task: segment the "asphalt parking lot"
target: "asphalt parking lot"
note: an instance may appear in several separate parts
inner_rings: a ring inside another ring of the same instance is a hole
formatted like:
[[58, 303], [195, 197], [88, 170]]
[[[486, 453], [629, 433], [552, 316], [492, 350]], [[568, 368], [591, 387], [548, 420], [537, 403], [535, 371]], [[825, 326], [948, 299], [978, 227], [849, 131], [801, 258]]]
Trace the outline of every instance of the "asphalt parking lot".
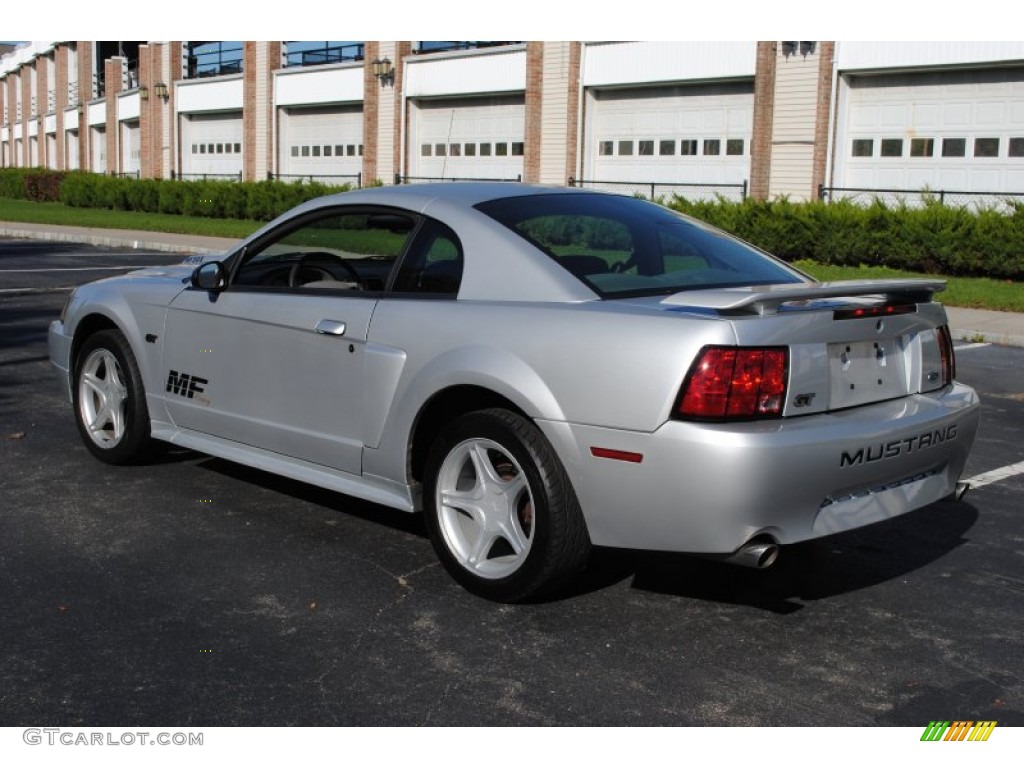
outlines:
[[417, 518], [194, 453], [173, 451], [152, 465], [116, 469], [96, 462], [81, 444], [46, 350], [46, 325], [58, 314], [69, 287], [131, 266], [168, 263], [168, 254], [0, 239], [0, 726], [219, 725], [635, 725], [787, 726], [926, 725], [931, 719], [996, 720], [1001, 725], [1024, 726], [1024, 536], [1020, 503], [1024, 474], [989, 472], [1024, 462], [1024, 349], [969, 344], [958, 351], [958, 378], [979, 389], [984, 401], [981, 433], [965, 474], [987, 481], [958, 503], [946, 502], [876, 526], [783, 550], [774, 569], [757, 571], [674, 555], [603, 550], [574, 590], [537, 605], [505, 606], [483, 602], [460, 589], [442, 572]]

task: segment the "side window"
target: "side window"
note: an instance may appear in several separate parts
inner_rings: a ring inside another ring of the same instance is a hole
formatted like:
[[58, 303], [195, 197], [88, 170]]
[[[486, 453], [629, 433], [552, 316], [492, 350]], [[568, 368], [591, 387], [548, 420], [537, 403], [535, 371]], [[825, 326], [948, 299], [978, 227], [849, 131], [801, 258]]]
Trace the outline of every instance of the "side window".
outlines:
[[276, 288], [311, 288], [353, 291], [383, 291], [394, 264], [403, 251], [416, 222], [411, 215], [388, 212], [351, 212], [341, 213], [335, 212], [305, 220], [299, 225], [288, 228], [247, 253], [234, 278], [234, 285]]
[[460, 287], [463, 268], [463, 254], [460, 240], [448, 226], [433, 220], [427, 220], [412, 243], [400, 268], [393, 289], [397, 293], [410, 293], [456, 295]]

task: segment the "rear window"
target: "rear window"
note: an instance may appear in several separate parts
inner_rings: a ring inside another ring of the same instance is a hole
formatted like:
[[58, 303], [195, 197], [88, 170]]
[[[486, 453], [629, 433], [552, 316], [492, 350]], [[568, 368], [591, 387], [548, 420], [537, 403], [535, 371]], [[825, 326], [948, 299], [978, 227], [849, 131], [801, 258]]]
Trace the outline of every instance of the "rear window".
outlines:
[[498, 199], [479, 204], [475, 207], [523, 237], [605, 298], [676, 293], [684, 290], [805, 282], [801, 276], [781, 262], [721, 232], [655, 204], [629, 197], [598, 194], [544, 194]]

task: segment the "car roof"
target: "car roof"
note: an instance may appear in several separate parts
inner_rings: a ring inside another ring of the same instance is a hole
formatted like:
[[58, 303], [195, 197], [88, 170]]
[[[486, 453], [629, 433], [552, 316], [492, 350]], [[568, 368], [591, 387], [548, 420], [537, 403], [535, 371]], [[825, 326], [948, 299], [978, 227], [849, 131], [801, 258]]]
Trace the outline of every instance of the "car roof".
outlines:
[[318, 198], [316, 202], [318, 206], [343, 204], [366, 203], [393, 205], [421, 211], [430, 203], [436, 201], [469, 207], [489, 200], [511, 197], [544, 194], [577, 194], [588, 191], [573, 188], [508, 182], [452, 182], [448, 183], [432, 183], [378, 187], [368, 187]]

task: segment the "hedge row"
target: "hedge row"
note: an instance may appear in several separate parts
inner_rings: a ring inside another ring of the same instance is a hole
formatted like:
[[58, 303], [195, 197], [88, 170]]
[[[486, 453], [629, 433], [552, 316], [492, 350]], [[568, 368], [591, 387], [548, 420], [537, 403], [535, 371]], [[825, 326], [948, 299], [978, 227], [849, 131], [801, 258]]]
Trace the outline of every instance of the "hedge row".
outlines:
[[[934, 199], [917, 208], [905, 205], [888, 206], [879, 200], [866, 206], [847, 201], [794, 203], [784, 199], [769, 201], [690, 201], [676, 197], [666, 205], [711, 223], [789, 261], [808, 259], [825, 264], [856, 266], [862, 264], [949, 275], [979, 275], [1017, 280], [1024, 279], [1024, 205], [1018, 205], [1009, 213], [993, 209], [975, 211], [943, 205]], [[70, 206], [267, 221], [309, 199], [350, 188], [313, 183], [146, 180], [127, 179], [82, 172], [60, 172], [41, 169], [0, 169], [0, 196], [41, 201], [59, 201]]]
[[1015, 206], [1010, 213], [991, 209], [974, 211], [959, 207], [948, 207], [933, 199], [920, 207], [904, 205], [887, 206], [880, 200], [866, 206], [847, 201], [794, 203], [787, 200], [731, 202], [723, 200], [695, 202], [677, 198], [667, 204], [676, 210], [707, 221], [789, 261], [808, 259], [821, 263], [847, 266], [876, 265], [932, 274], [973, 275], [1019, 280], [1024, 278], [1024, 206]]
[[59, 172], [36, 169], [3, 169], [0, 173], [0, 196], [41, 201], [56, 201], [72, 207], [95, 208], [264, 221], [268, 221], [295, 206], [312, 198], [347, 190], [349, 186], [330, 186], [318, 183], [267, 181], [252, 183], [210, 180], [194, 181], [122, 178], [82, 172]]
[[55, 202], [59, 200], [59, 194], [62, 181], [68, 174], [64, 172], [42, 169], [9, 168], [0, 170], [0, 197], [31, 200], [41, 202]]

